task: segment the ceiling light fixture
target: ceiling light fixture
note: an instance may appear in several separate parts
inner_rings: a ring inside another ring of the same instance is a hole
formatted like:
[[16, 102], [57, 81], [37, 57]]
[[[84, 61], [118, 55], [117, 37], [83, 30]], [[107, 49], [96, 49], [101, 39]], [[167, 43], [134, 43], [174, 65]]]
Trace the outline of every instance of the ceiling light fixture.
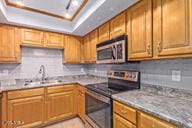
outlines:
[[23, 0], [17, 0], [16, 3], [16, 4], [20, 6], [24, 6]]
[[71, 18], [71, 15], [68, 13], [66, 13], [65, 16], [67, 18]]
[[77, 0], [73, 0], [72, 3], [74, 6], [78, 6], [79, 4]]

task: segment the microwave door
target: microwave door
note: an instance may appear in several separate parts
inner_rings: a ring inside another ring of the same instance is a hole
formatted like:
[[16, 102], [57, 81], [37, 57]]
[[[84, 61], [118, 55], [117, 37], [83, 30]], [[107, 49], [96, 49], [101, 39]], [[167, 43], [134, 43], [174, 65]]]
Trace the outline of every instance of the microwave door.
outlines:
[[113, 45], [112, 45], [109, 47], [110, 46], [106, 47], [105, 46], [103, 47], [97, 48], [97, 63], [113, 63], [116, 57], [116, 51]]

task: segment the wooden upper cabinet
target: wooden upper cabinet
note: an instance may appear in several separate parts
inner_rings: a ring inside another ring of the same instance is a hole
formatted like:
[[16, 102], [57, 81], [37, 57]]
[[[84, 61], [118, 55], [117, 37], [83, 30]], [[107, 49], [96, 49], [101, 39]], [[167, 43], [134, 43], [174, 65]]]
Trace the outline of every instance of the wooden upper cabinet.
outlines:
[[18, 31], [19, 33], [18, 28], [10, 26], [0, 25], [0, 63], [7, 62], [5, 63], [10, 62], [20, 62], [20, 46], [18, 33]]
[[114, 18], [110, 21], [110, 37], [111, 39], [124, 34], [126, 33], [126, 13], [124, 12], [120, 14]]
[[21, 28], [21, 42], [23, 45], [38, 46], [44, 46], [44, 33], [42, 31], [36, 30], [31, 29]]
[[53, 33], [49, 32], [46, 32], [45, 35], [45, 45], [49, 47], [63, 48], [64, 40], [64, 38], [62, 34]]
[[73, 36], [65, 36], [65, 42], [64, 57], [64, 62], [67, 63], [80, 63], [81, 61], [81, 45], [82, 39], [81, 37]]
[[104, 24], [98, 28], [98, 32], [99, 36], [98, 39], [98, 43], [101, 43], [102, 42], [110, 39], [110, 26], [109, 22], [108, 22]]
[[168, 58], [183, 57], [187, 57], [192, 56], [192, 5], [192, 1], [190, 0], [155, 0], [154, 3], [154, 13], [153, 11], [154, 17], [154, 23], [154, 43], [155, 57], [158, 58]]
[[84, 38], [83, 47], [84, 61], [84, 62], [88, 63], [86, 62], [90, 62], [91, 58], [91, 54], [90, 45], [90, 35], [86, 35]]
[[127, 25], [128, 43], [128, 59], [131, 60], [142, 60], [148, 58], [152, 58], [152, 0], [142, 0], [140, 1], [129, 9], [128, 8], [127, 15]]
[[96, 45], [98, 42], [98, 30], [97, 29], [95, 30], [94, 31], [90, 33], [90, 50], [91, 54], [90, 61], [92, 62], [96, 62]]
[[23, 121], [24, 124], [16, 125], [9, 125], [8, 128], [27, 128], [34, 127], [40, 125], [42, 125], [44, 121], [44, 96], [35, 96], [33, 97], [29, 97], [17, 99], [9, 100], [8, 103], [8, 121]]

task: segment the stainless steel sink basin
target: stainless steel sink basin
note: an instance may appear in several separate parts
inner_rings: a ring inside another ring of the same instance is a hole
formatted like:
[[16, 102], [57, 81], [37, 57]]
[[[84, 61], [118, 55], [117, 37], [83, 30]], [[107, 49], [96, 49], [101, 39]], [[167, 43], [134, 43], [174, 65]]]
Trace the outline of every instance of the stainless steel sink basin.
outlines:
[[45, 82], [39, 81], [26, 81], [24, 85], [25, 86], [36, 86], [46, 84], [55, 84], [63, 82], [59, 80], [46, 80]]

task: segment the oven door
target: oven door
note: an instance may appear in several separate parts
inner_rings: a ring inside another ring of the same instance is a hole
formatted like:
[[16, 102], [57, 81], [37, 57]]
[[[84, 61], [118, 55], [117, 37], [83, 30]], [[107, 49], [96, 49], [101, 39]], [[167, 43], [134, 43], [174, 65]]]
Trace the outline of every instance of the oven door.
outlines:
[[86, 89], [86, 108], [85, 106], [86, 114], [86, 120], [88, 124], [91, 124], [85, 126], [90, 126], [94, 128], [111, 128], [112, 122], [111, 105], [111, 99], [95, 92], [88, 89]]
[[113, 44], [107, 44], [109, 45], [105, 45], [97, 48], [97, 63], [111, 63], [115, 62], [116, 56], [117, 55], [116, 52], [117, 51], [115, 45]]

